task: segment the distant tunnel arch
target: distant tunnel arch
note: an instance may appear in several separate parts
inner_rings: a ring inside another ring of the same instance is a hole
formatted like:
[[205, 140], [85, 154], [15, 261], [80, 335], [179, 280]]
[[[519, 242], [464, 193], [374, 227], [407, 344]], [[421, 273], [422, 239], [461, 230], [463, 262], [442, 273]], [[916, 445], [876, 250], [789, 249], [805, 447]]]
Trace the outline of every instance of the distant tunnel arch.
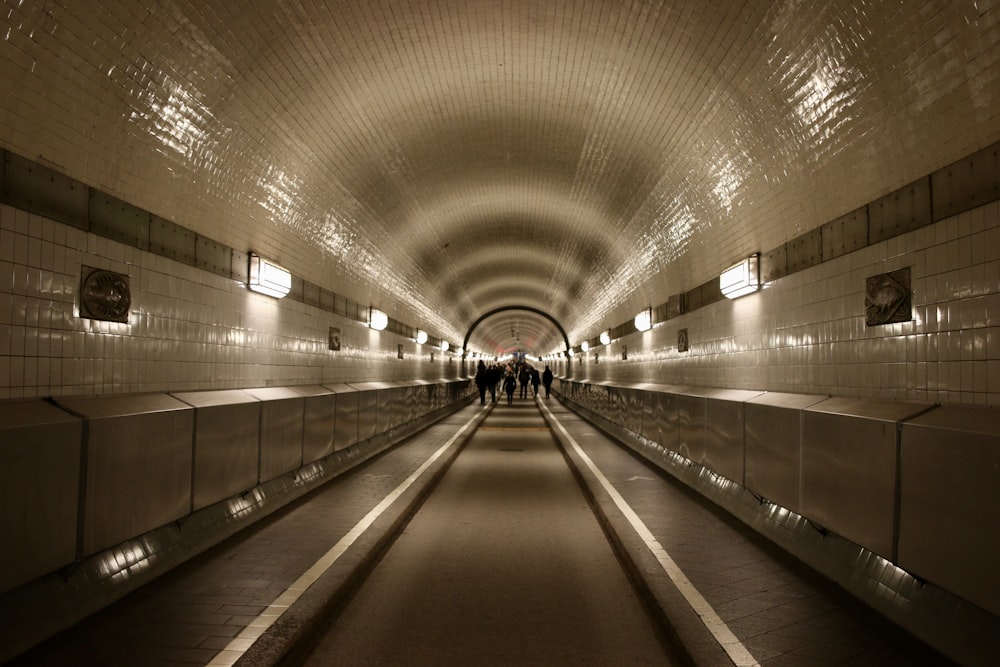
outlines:
[[568, 337], [563, 327], [557, 320], [547, 313], [539, 309], [533, 307], [521, 305], [513, 305], [496, 308], [482, 315], [471, 325], [464, 338], [463, 343], [462, 350], [467, 350], [469, 341], [472, 334], [481, 323], [487, 319], [497, 314], [508, 311], [526, 311], [534, 313], [543, 317], [550, 321], [558, 330], [564, 339], [566, 353], [568, 354], [571, 348]]

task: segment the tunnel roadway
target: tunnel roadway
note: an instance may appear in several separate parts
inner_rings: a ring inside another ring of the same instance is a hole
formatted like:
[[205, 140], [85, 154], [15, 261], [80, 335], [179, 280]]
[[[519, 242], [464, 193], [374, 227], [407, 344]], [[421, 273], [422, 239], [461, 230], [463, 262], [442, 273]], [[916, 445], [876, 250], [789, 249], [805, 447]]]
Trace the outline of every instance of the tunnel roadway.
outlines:
[[502, 401], [484, 422], [354, 598], [337, 617], [304, 664], [536, 665], [591, 664], [667, 665], [672, 663], [582, 492], [534, 402], [521, 399], [509, 407]]

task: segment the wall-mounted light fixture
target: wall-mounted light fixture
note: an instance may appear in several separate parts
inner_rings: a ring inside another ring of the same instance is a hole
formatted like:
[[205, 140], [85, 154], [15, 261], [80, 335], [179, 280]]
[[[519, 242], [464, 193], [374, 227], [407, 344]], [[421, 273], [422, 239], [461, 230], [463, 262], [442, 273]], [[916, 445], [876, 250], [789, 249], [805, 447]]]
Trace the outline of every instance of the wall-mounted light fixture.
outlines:
[[638, 331], [648, 331], [652, 326], [652, 321], [651, 308], [646, 308], [637, 314], [634, 319], [634, 325]]
[[589, 342], [587, 341], [583, 341], [580, 346], [581, 347], [581, 351], [585, 353], [589, 350]]
[[446, 352], [450, 349], [450, 344], [446, 341], [442, 341], [440, 347], [442, 352]]
[[251, 252], [249, 256], [249, 274], [247, 286], [250, 290], [265, 294], [277, 298], [282, 298], [289, 293], [291, 286], [291, 274], [285, 269], [255, 253]]
[[755, 292], [759, 289], [759, 254], [754, 254], [729, 268], [720, 275], [720, 289], [723, 295], [728, 298], [733, 299]]
[[609, 345], [611, 341], [610, 335], [609, 331], [603, 331], [600, 335], [600, 342], [604, 345]]
[[428, 335], [425, 331], [417, 329], [416, 332], [416, 343], [422, 345], [426, 343], [428, 339]]
[[370, 312], [369, 325], [372, 329], [380, 331], [386, 329], [388, 322], [388, 316], [383, 311], [374, 308], [370, 308]]

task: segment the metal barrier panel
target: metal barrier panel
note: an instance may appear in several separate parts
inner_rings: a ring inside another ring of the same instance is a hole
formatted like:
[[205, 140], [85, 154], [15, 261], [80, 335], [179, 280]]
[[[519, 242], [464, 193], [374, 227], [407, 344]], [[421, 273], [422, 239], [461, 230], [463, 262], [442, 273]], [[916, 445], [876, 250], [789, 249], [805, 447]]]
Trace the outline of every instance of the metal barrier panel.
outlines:
[[882, 402], [858, 399], [832, 398], [804, 409], [801, 472], [801, 513], [809, 519], [894, 562], [894, 540], [897, 464], [897, 423], [930, 408], [926, 404]]
[[706, 459], [705, 438], [705, 433], [707, 417], [707, 404], [705, 394], [697, 389], [690, 389], [676, 395], [678, 415], [679, 437], [677, 453], [697, 463], [702, 463]]
[[405, 388], [392, 386], [378, 390], [379, 403], [378, 414], [378, 433], [385, 433], [400, 426], [403, 420]]
[[706, 397], [706, 424], [704, 440], [704, 454], [703, 465], [724, 477], [742, 484], [744, 479], [744, 437], [745, 401], [761, 395], [759, 391], [719, 389], [708, 393]]
[[678, 397], [686, 388], [672, 387], [661, 390], [656, 393], [655, 404], [656, 414], [655, 418], [656, 442], [662, 447], [674, 453], [679, 453], [680, 447], [680, 418]]
[[322, 392], [305, 397], [304, 401], [303, 424], [303, 445], [302, 454], [303, 464], [308, 464], [323, 458], [333, 453], [335, 442], [336, 394], [323, 389]]
[[359, 388], [357, 395], [358, 403], [358, 438], [360, 442], [370, 439], [376, 436], [378, 432], [378, 391], [373, 389], [365, 390]]
[[642, 435], [644, 393], [642, 390], [632, 387], [622, 389], [624, 420], [624, 425], [627, 430], [637, 435]]
[[194, 409], [167, 394], [142, 395], [58, 399], [59, 405], [87, 419], [86, 473], [81, 530], [81, 556], [91, 555], [125, 540], [186, 516], [191, 510], [192, 441]]
[[336, 396], [336, 415], [334, 441], [334, 450], [338, 451], [354, 445], [359, 441], [359, 401], [357, 389], [345, 384], [329, 385], [327, 388], [334, 392]]
[[183, 392], [172, 394], [178, 399], [196, 408], [192, 510], [198, 510], [254, 487], [259, 480], [260, 402], [242, 390], [219, 390], [221, 391]]
[[305, 400], [294, 388], [278, 387], [265, 388], [247, 389], [247, 393], [261, 401], [260, 410], [260, 461], [259, 482], [265, 482], [302, 467], [303, 460], [303, 420]]
[[76, 560], [83, 421], [42, 400], [14, 400], [0, 402], [0, 534], [7, 547], [0, 549], [0, 593], [45, 574], [56, 570]]
[[996, 615], [1000, 615], [1000, 533], [1000, 496], [997, 491], [1000, 480], [1000, 425], [996, 410], [958, 407], [940, 407], [904, 423], [901, 428], [900, 510], [898, 563], [903, 568], [967, 599]]
[[797, 513], [802, 513], [800, 490], [802, 423], [802, 410], [825, 400], [826, 396], [774, 392], [750, 399], [745, 405], [745, 486], [753, 492]]

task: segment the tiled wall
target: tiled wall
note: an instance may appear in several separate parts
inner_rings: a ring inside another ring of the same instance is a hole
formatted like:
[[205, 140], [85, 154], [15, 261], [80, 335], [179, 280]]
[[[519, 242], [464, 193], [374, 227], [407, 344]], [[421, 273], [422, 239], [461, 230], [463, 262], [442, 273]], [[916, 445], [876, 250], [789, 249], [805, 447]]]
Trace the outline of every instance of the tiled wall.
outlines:
[[[288, 299], [280, 301], [249, 292], [238, 282], [5, 205], [0, 208], [0, 398], [147, 392], [329, 383], [369, 380], [431, 380], [459, 377], [461, 361], [389, 332], [373, 332], [361, 323]], [[78, 318], [81, 270], [84, 265], [129, 275], [133, 303], [129, 324]], [[328, 350], [328, 327], [340, 328], [342, 345], [339, 353]], [[397, 359], [399, 344], [403, 344], [403, 360]]]
[[[424, 346], [292, 300], [278, 301], [248, 292], [240, 283], [4, 205], [0, 219], [0, 398], [231, 388], [370, 380], [441, 379], [461, 374], [461, 361]], [[628, 336], [575, 359], [572, 375], [580, 378], [915, 400], [955, 404], [1000, 405], [1000, 203], [995, 202], [777, 280], [758, 294], [734, 301], [721, 301], [663, 323], [647, 333]], [[130, 276], [134, 304], [129, 325], [77, 317], [81, 266], [110, 269]], [[908, 266], [912, 269], [914, 321], [868, 328], [864, 320], [865, 278]], [[344, 347], [337, 353], [327, 350], [327, 333], [330, 326], [340, 327]], [[687, 328], [690, 351], [677, 352], [677, 330]], [[401, 343], [405, 359], [396, 358]], [[620, 359], [626, 345], [629, 359]]]
[[[372, 380], [440, 379], [460, 376], [461, 361], [431, 348], [289, 299], [278, 301], [249, 292], [238, 282], [4, 205], [0, 210], [0, 398], [233, 388]], [[572, 375], [578, 378], [783, 391], [960, 404], [1000, 405], [1000, 202], [995, 202], [776, 280], [759, 293], [734, 301], [720, 301], [663, 323], [649, 332], [625, 337], [575, 360]], [[134, 303], [129, 325], [78, 318], [78, 293], [82, 265], [129, 274]], [[868, 328], [864, 320], [865, 278], [904, 267], [912, 267], [914, 321]], [[340, 353], [327, 350], [328, 327], [340, 327], [343, 344]], [[677, 330], [687, 328], [690, 351], [677, 352]], [[404, 360], [397, 359], [398, 344], [404, 347]], [[626, 345], [629, 359], [620, 359]]]
[[[885, 399], [906, 399], [955, 404], [1000, 405], [1000, 203], [994, 202], [773, 281], [762, 292], [733, 301], [724, 300], [668, 321], [643, 334], [635, 333], [576, 357], [571, 373], [575, 378], [796, 392]], [[865, 326], [865, 289], [867, 277], [911, 266], [914, 320], [871, 328]], [[689, 351], [677, 352], [677, 330], [688, 329]], [[558, 369], [566, 374], [566, 364], [558, 363]], [[623, 348], [627, 348], [627, 360], [622, 360]]]

